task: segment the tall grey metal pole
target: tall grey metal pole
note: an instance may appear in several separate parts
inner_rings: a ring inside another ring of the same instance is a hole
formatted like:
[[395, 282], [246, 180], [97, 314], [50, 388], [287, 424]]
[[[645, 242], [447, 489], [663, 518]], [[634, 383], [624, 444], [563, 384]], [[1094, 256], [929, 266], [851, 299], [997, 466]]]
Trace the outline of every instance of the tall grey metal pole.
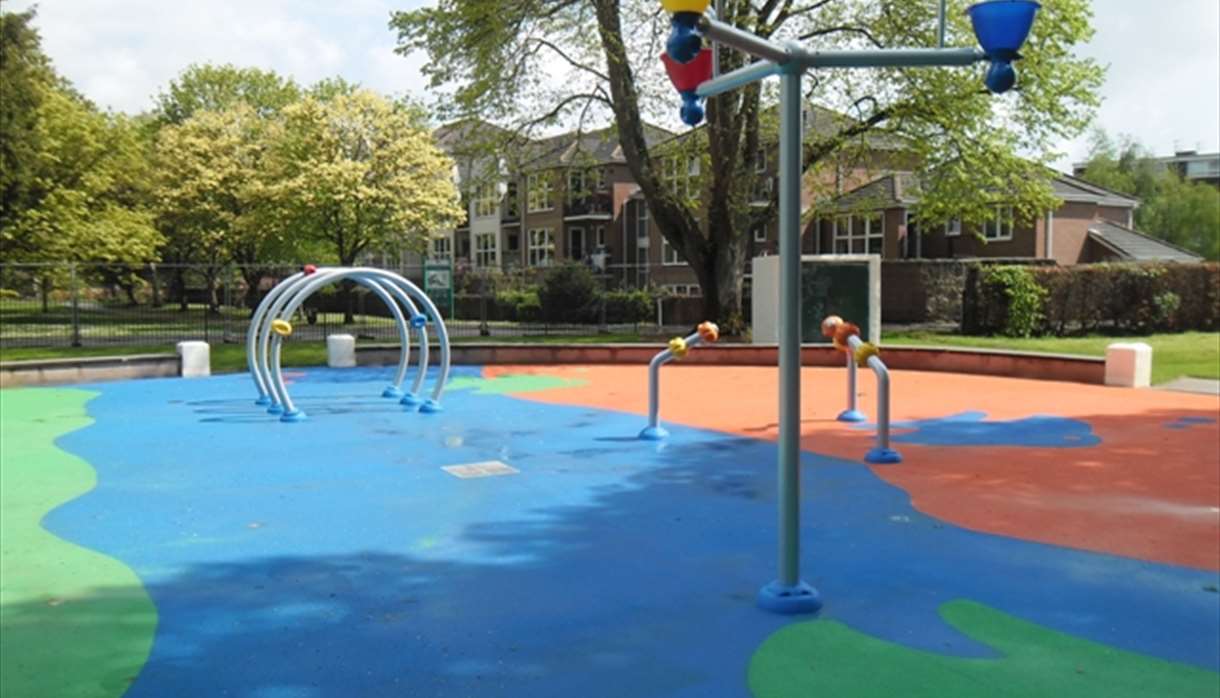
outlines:
[[791, 64], [784, 67], [780, 87], [781, 128], [779, 150], [779, 204], [780, 300], [779, 373], [780, 385], [778, 479], [779, 487], [779, 583], [784, 587], [795, 587], [800, 582], [799, 567], [799, 461], [801, 337], [800, 256], [800, 200], [802, 148], [801, 99], [802, 69]]
[[940, 0], [939, 4], [938, 27], [938, 48], [942, 49], [945, 47], [946, 25], [946, 0]]

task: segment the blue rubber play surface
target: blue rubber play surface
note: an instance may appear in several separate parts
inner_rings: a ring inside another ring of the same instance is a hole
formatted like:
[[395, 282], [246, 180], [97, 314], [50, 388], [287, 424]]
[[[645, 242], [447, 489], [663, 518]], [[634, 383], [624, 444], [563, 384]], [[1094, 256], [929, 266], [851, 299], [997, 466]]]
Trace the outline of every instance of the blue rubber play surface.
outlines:
[[[250, 379], [243, 374], [199, 381], [154, 380], [87, 386], [101, 393], [87, 407], [96, 424], [59, 439], [59, 446], [94, 465], [98, 488], [52, 511], [43, 524], [61, 537], [118, 559], [137, 571], [160, 614], [151, 657], [126, 695], [309, 698], [324, 696], [745, 696], [750, 656], [772, 634], [794, 620], [757, 610], [754, 594], [776, 574], [775, 444], [670, 424], [665, 443], [636, 441], [643, 419], [638, 415], [542, 404], [477, 388], [480, 371], [464, 367], [466, 389], [447, 392], [440, 415], [413, 414], [379, 395], [389, 373], [382, 369], [310, 370], [293, 374], [292, 394], [310, 419], [286, 425], [254, 406]], [[826, 598], [823, 616], [889, 642], [947, 655], [987, 658], [995, 653], [946, 625], [936, 611], [944, 603], [964, 598], [1079, 638], [1216, 672], [1220, 666], [1220, 595], [1201, 590], [1218, 582], [1214, 573], [971, 532], [914, 511], [906, 493], [883, 482], [861, 463], [803, 454], [803, 574]], [[1048, 429], [1041, 423], [989, 428], [970, 415], [912, 427], [906, 438], [929, 444], [962, 439], [1008, 444], [1008, 435]], [[493, 462], [511, 466], [509, 474], [462, 478], [442, 468]], [[1096, 438], [1071, 423], [1050, 425], [1046, 438], [1058, 444]]]

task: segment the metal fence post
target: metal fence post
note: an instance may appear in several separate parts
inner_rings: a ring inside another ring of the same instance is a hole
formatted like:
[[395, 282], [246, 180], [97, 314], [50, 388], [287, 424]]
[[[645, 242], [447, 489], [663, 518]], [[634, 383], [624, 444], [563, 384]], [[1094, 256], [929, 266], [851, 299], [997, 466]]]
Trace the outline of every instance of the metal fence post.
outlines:
[[82, 347], [81, 338], [79, 304], [79, 292], [76, 263], [70, 263], [70, 270], [71, 298], [72, 320], [72, 347]]

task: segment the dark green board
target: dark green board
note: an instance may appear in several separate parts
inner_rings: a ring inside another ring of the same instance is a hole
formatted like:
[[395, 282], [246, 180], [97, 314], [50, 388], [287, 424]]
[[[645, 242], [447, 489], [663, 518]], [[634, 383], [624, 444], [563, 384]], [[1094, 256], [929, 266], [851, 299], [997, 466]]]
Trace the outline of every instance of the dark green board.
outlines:
[[802, 342], [807, 343], [831, 343], [821, 333], [821, 322], [828, 315], [834, 314], [859, 326], [863, 337], [868, 338], [868, 330], [871, 319], [869, 313], [869, 268], [867, 262], [812, 262], [804, 261], [801, 268], [802, 308]]

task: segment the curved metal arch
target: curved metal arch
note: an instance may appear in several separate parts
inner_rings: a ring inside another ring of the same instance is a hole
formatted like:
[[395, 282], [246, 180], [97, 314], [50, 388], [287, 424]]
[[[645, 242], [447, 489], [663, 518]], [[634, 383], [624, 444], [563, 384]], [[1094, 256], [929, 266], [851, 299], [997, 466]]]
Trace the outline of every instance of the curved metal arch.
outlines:
[[275, 300], [293, 286], [295, 282], [306, 275], [303, 270], [287, 277], [269, 291], [256, 308], [251, 318], [247, 333], [247, 367], [255, 382], [259, 395], [256, 405], [271, 405], [270, 389], [257, 365], [256, 353], [258, 332], [270, 307], [274, 304]]
[[[410, 311], [413, 327], [419, 332], [420, 360], [412, 391], [403, 398], [402, 403], [410, 405], [419, 404], [418, 396], [429, 364], [426, 320], [430, 318], [436, 327], [441, 352], [440, 371], [430, 399], [423, 401], [421, 412], [435, 412], [440, 410], [439, 399], [447, 382], [450, 365], [450, 346], [446, 327], [435, 304], [417, 285], [397, 274], [383, 270], [364, 267], [332, 267], [319, 269], [311, 275], [297, 274], [282, 282], [264, 300], [256, 311], [248, 337], [253, 337], [253, 347], [248, 349], [248, 359], [260, 390], [260, 401], [271, 402], [270, 412], [284, 411], [284, 419], [291, 421], [302, 418], [303, 414], [293, 404], [283, 381], [281, 362], [282, 337], [270, 335], [273, 320], [288, 318], [315, 292], [323, 286], [345, 280], [351, 280], [370, 289], [390, 305], [399, 320], [398, 303], [385, 298], [387, 291]], [[400, 320], [399, 325], [403, 348], [397, 385], [401, 385], [409, 358], [409, 336], [406, 332], [406, 320]], [[412, 299], [417, 300], [424, 309], [422, 314]], [[414, 325], [422, 315], [424, 322]]]
[[[311, 274], [300, 273], [293, 275], [276, 286], [256, 311], [248, 335], [248, 362], [261, 395], [256, 404], [269, 405], [268, 412], [277, 413], [283, 412], [283, 399], [273, 379], [268, 356], [268, 337], [272, 322], [279, 317], [286, 319], [291, 317], [291, 312], [284, 317], [280, 311], [301, 288], [313, 284], [316, 288], [324, 284], [316, 283], [321, 277], [331, 282], [342, 279], [335, 274], [341, 269], [320, 269]], [[370, 281], [356, 280], [360, 285], [370, 288], [390, 309], [398, 325], [402, 346], [394, 390], [400, 396], [399, 386], [404, 378], [409, 362], [409, 334], [406, 327], [406, 322], [395, 299], [389, 297], [382, 285]], [[404, 302], [414, 317], [418, 312], [405, 295], [396, 289], [391, 289], [399, 302]], [[426, 340], [426, 335], [421, 335], [421, 339]]]
[[[406, 334], [406, 322], [398, 311], [398, 302], [404, 303], [413, 318], [421, 315], [407, 294], [394, 284], [386, 284], [398, 301], [390, 299], [380, 281], [387, 280], [379, 274], [369, 274], [362, 270], [347, 268], [329, 268], [320, 270], [307, 281], [297, 283], [293, 290], [281, 297], [277, 307], [272, 307], [270, 318], [289, 319], [303, 303], [318, 290], [324, 286], [346, 280], [351, 280], [377, 293], [395, 311], [400, 330], [400, 339]], [[270, 321], [263, 327], [260, 339], [260, 356], [265, 362], [262, 368], [269, 377], [276, 403], [272, 408], [281, 407], [286, 419], [299, 419], [301, 413], [296, 408], [288, 394], [283, 378], [281, 362], [282, 338], [277, 335], [272, 338]], [[399, 386], [409, 360], [409, 343], [404, 343], [400, 357]], [[421, 359], [426, 359], [427, 335], [425, 327], [418, 327]], [[422, 384], [426, 369], [422, 364], [412, 390], [417, 392]]]

